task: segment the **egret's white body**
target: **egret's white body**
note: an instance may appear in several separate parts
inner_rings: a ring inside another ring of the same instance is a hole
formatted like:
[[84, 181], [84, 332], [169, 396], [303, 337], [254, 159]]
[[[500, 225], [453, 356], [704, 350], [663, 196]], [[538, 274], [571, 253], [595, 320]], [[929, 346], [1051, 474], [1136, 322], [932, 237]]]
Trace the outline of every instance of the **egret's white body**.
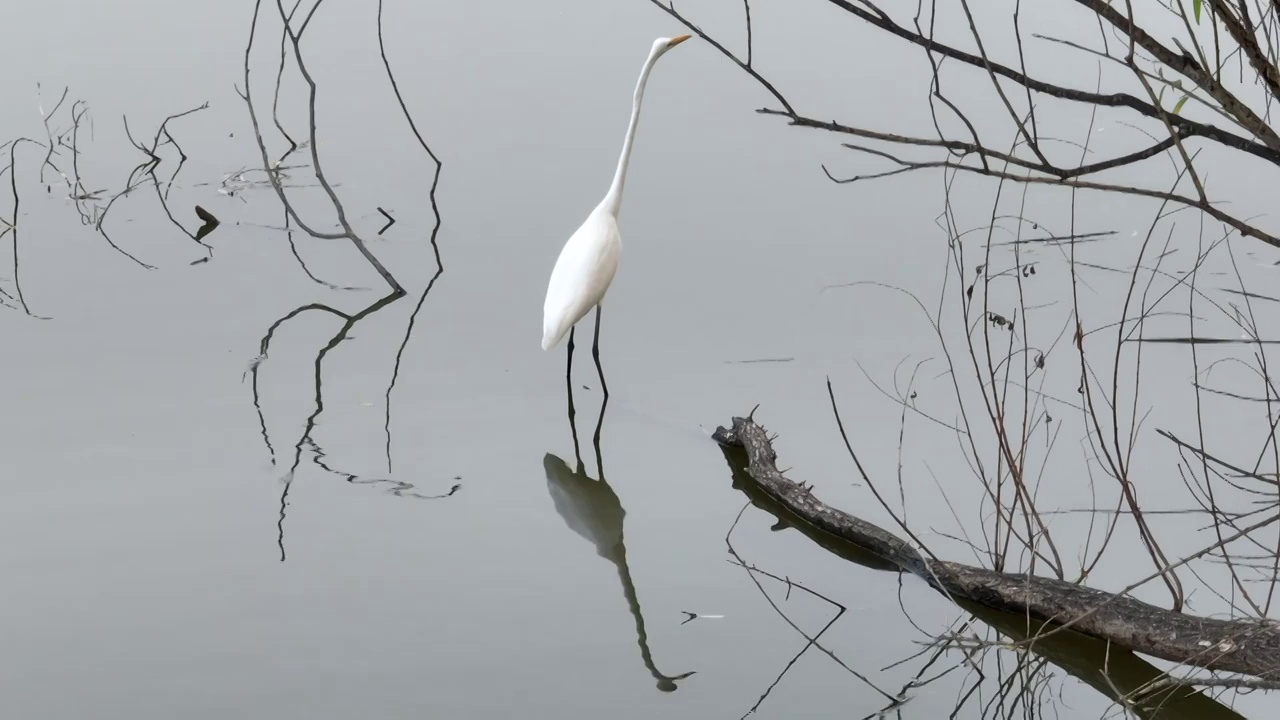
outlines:
[[565, 244], [552, 271], [544, 304], [544, 314], [542, 348], [547, 351], [559, 344], [572, 327], [603, 299], [616, 273], [621, 251], [621, 239], [616, 215], [608, 211], [602, 203], [591, 212], [586, 220]]
[[572, 329], [593, 307], [597, 308], [596, 335], [593, 350], [598, 365], [599, 307], [616, 273], [621, 251], [621, 239], [618, 222], [626, 173], [633, 145], [644, 90], [650, 71], [660, 56], [689, 37], [685, 35], [674, 38], [658, 38], [654, 43], [639, 76], [633, 100], [633, 108], [622, 151], [612, 184], [607, 194], [565, 244], [552, 271], [544, 303], [542, 347], [546, 351], [556, 347], [569, 334], [569, 361], [571, 370], [573, 344]]

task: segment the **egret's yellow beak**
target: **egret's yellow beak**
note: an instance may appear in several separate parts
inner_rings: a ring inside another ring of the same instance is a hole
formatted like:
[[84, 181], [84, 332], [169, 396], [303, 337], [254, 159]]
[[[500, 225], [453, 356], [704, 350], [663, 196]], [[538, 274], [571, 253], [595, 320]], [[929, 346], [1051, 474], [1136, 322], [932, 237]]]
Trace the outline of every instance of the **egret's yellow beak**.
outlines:
[[683, 42], [691, 37], [690, 35], [686, 34], [684, 35], [678, 36], [671, 39], [668, 48], [673, 47]]

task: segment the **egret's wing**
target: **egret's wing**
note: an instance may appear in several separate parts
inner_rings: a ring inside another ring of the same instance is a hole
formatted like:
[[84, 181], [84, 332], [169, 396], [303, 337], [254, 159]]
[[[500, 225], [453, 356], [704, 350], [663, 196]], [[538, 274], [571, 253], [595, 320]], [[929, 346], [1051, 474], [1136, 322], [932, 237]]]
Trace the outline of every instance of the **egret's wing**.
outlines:
[[620, 251], [620, 238], [615, 220], [605, 213], [593, 212], [564, 246], [551, 275], [544, 304], [543, 349], [549, 349], [557, 345], [572, 326], [584, 317], [591, 308], [601, 301], [615, 275]]

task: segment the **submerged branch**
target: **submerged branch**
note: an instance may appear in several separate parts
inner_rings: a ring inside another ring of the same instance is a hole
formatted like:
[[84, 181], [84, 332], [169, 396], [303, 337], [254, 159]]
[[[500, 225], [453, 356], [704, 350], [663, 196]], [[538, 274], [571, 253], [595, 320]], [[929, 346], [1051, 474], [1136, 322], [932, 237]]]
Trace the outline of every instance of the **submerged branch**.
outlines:
[[[783, 476], [776, 467], [776, 456], [765, 430], [749, 418], [733, 417], [731, 430], [719, 426], [712, 438], [725, 446], [745, 449], [748, 459], [747, 473], [763, 493], [795, 519], [795, 526], [807, 535], [832, 536], [852, 544], [879, 559], [879, 566], [914, 574], [954, 602], [971, 601], [988, 608], [1022, 614], [1035, 619], [1048, 635], [1064, 627], [1155, 657], [1205, 669], [1243, 673], [1262, 678], [1280, 679], [1280, 624], [1264, 619], [1223, 620], [1197, 617], [1166, 610], [1130, 597], [1059, 580], [1018, 573], [1005, 573], [948, 561], [926, 560], [914, 547], [894, 534], [817, 500], [810, 489]], [[1280, 519], [1271, 518], [1217, 545], [1224, 544]]]

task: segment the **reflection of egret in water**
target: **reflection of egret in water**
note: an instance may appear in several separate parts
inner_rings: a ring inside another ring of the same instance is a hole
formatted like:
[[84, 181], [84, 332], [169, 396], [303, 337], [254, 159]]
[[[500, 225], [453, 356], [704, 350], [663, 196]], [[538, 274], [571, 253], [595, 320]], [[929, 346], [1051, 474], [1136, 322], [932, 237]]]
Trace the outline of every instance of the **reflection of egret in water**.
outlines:
[[648, 644], [642, 612], [627, 561], [623, 532], [624, 511], [617, 496], [604, 479], [597, 480], [589, 477], [581, 466], [575, 473], [563, 459], [549, 453], [544, 456], [544, 466], [549, 490], [556, 510], [574, 532], [594, 544], [598, 554], [616, 566], [625, 597], [635, 621], [637, 637], [643, 662], [657, 680], [657, 688], [665, 692], [677, 690], [676, 682], [693, 674], [689, 672], [674, 676], [663, 675], [656, 667]]
[[[625, 512], [618, 497], [599, 471], [599, 479], [591, 479], [579, 457], [576, 470], [556, 455], [547, 453], [543, 461], [548, 487], [556, 510], [571, 530], [595, 545], [597, 554], [615, 565], [627, 603], [633, 617], [642, 660], [657, 682], [657, 688], [665, 693], [677, 690], [677, 681], [693, 675], [693, 671], [673, 676], [663, 675], [655, 665], [649, 646], [642, 613], [627, 561], [624, 539], [624, 524]], [[598, 436], [599, 422], [595, 445], [598, 467], [602, 467]], [[599, 420], [603, 421], [604, 403]]]

